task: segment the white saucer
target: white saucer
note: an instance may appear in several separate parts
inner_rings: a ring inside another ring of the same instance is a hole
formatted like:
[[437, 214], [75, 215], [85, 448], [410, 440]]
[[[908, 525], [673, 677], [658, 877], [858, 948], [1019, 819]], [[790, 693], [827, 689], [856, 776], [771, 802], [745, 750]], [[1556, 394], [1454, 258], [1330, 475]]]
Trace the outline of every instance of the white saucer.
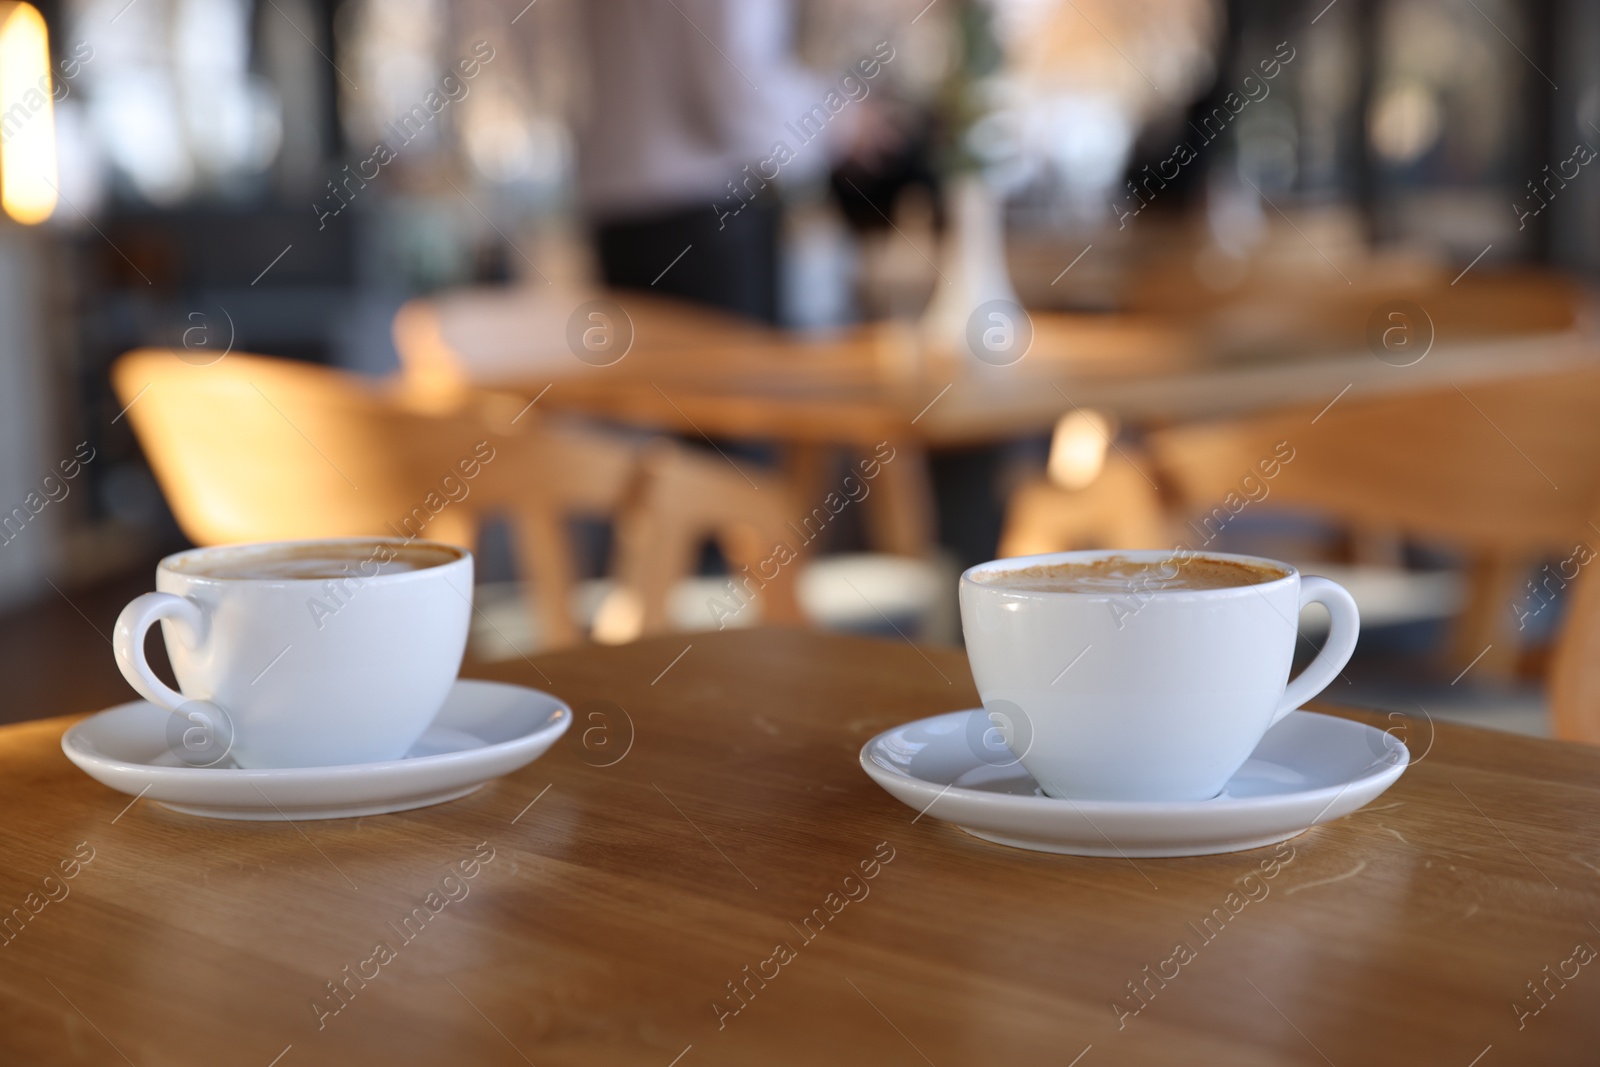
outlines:
[[98, 781], [128, 795], [145, 796], [179, 812], [213, 818], [266, 821], [341, 818], [401, 811], [456, 799], [537, 759], [567, 730], [573, 718], [569, 707], [551, 695], [522, 686], [458, 679], [429, 729], [403, 759], [354, 765], [276, 769], [238, 769], [228, 759], [213, 767], [186, 767], [171, 750], [167, 738], [172, 713], [141, 700], [102, 711], [72, 726], [61, 738], [66, 757]]
[[862, 748], [859, 759], [867, 774], [903, 803], [987, 840], [1024, 849], [1084, 856], [1159, 857], [1223, 853], [1271, 845], [1365, 806], [1390, 786], [1409, 764], [1409, 750], [1393, 736], [1361, 723], [1299, 709], [1271, 728], [1219, 797], [1195, 802], [1070, 801], [1043, 796], [1034, 780], [1004, 748], [983, 709], [949, 713], [909, 723], [880, 734]]

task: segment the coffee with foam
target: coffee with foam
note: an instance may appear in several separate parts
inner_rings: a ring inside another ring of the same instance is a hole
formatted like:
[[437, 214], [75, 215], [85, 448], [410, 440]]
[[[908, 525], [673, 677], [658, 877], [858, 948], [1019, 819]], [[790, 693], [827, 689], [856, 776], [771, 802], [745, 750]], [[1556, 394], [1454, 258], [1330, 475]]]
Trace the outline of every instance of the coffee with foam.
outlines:
[[1286, 577], [1291, 572], [1276, 566], [1194, 555], [1185, 557], [1173, 556], [1154, 561], [1135, 561], [1119, 554], [1085, 561], [1064, 561], [982, 573], [975, 580], [984, 585], [1025, 592], [1059, 592], [1115, 594], [1169, 590], [1212, 590], [1262, 584]]
[[211, 552], [180, 559], [172, 569], [198, 577], [222, 580], [313, 581], [394, 574], [440, 566], [463, 558], [462, 551], [442, 544], [355, 540], [346, 542], [318, 542], [216, 549]]

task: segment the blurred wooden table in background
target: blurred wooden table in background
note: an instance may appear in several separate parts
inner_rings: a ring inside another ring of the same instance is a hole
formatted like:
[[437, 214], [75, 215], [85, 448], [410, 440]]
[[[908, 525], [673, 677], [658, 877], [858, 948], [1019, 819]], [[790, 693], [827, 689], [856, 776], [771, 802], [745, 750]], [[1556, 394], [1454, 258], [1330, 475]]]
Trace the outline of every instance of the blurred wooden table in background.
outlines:
[[[1011, 367], [984, 366], [968, 356], [921, 351], [911, 325], [885, 322], [817, 336], [774, 330], [645, 294], [611, 294], [633, 321], [633, 346], [612, 366], [589, 367], [570, 357], [478, 384], [515, 388], [547, 409], [575, 411], [635, 426], [699, 437], [773, 440], [786, 445], [803, 501], [824, 495], [817, 450], [835, 446], [866, 453], [885, 440], [896, 449], [896, 463], [886, 466], [871, 510], [879, 548], [919, 556], [931, 548], [933, 524], [925, 454], [931, 449], [988, 444], [1047, 434], [1062, 415], [1077, 408], [1102, 410], [1125, 420], [1154, 426], [1363, 395], [1403, 392], [1567, 370], [1600, 362], [1600, 344], [1583, 323], [1579, 290], [1557, 274], [1523, 271], [1399, 285], [1380, 278], [1369, 284], [1255, 292], [1231, 301], [1156, 290], [1140, 314], [1031, 313], [1035, 336], [1028, 354]], [[1380, 359], [1368, 342], [1370, 321], [1399, 299], [1423, 309], [1423, 319], [1408, 325], [1425, 354], [1408, 367]]]
[[[0, 1062], [15, 1063], [256, 1064], [260, 1067], [350, 1063], [643, 1065], [874, 1063], [1230, 1064], [1592, 1064], [1600, 1030], [1600, 751], [1450, 726], [1348, 713], [1396, 730], [1413, 749], [1412, 768], [1373, 806], [1273, 848], [1220, 856], [1130, 862], [1036, 854], [987, 843], [894, 802], [859, 770], [857, 749], [882, 728], [977, 703], [961, 654], [802, 632], [757, 629], [562, 653], [493, 674], [550, 689], [573, 704], [578, 720], [565, 741], [531, 766], [455, 803], [394, 815], [291, 825], [194, 819], [105, 789], [70, 766], [59, 749], [62, 718], [0, 729], [0, 902], [12, 918], [0, 950]], [[454, 896], [406, 942], [393, 929], [433, 891]], [[1196, 948], [1174, 978], [1150, 979], [1181, 941]], [[1228, 918], [1208, 941], [1195, 930], [1220, 908]], [[375, 972], [367, 963], [380, 940], [398, 948]]]

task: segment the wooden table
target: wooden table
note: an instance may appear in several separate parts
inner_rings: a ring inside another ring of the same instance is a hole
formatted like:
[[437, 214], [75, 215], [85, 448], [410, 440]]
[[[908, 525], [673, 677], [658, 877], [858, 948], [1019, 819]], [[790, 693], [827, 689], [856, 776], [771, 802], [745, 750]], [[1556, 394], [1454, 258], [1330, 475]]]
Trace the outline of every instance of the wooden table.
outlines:
[[[22, 1064], [626, 1064], [691, 1067], [707, 1064], [1406, 1064], [1594, 1064], [1600, 1034], [1600, 758], [1599, 750], [1451, 726], [1399, 721], [1417, 762], [1374, 806], [1274, 848], [1224, 856], [1131, 862], [1034, 854], [987, 843], [897, 804], [858, 769], [856, 751], [877, 730], [975, 702], [962, 655], [892, 643], [785, 631], [730, 632], [545, 656], [501, 676], [553, 688], [579, 711], [570, 744], [466, 799], [413, 813], [296, 825], [211, 822], [108, 791], [67, 764], [58, 747], [63, 718], [0, 729], [0, 903], [9, 910], [54, 894], [0, 948], [0, 1062]], [[440, 890], [455, 896], [405, 942], [392, 927]], [[1184, 942], [1195, 956], [1141, 1000], [1131, 993]], [[345, 976], [366, 969], [379, 941], [396, 947], [365, 984]], [[1234, 913], [1208, 943], [1195, 930], [1219, 907]], [[332, 980], [349, 981], [344, 1003], [329, 994]]]
[[[1089, 407], [1149, 426], [1297, 404], [1325, 404], [1339, 397], [1434, 389], [1591, 366], [1600, 358], [1600, 341], [1579, 319], [1580, 293], [1559, 275], [1525, 271], [1403, 284], [1376, 277], [1360, 286], [1287, 290], [1203, 301], [1205, 313], [1186, 306], [1164, 315], [1032, 312], [1034, 340], [1026, 356], [1010, 367], [985, 366], [965, 352], [928, 351], [909, 324], [881, 323], [812, 336], [769, 329], [633, 291], [610, 294], [633, 324], [632, 348], [614, 364], [595, 368], [572, 358], [560, 341], [542, 359], [506, 359], [552, 328], [542, 320], [516, 328], [482, 321], [497, 301], [551, 300], [545, 314], [558, 324], [567, 307], [558, 297], [470, 294], [447, 333], [458, 350], [497, 349], [502, 355], [475, 378], [480, 384], [519, 391], [548, 410], [566, 410], [691, 437], [764, 439], [782, 442], [798, 497], [809, 507], [837, 488], [824, 454], [829, 447], [866, 455], [886, 441], [896, 452], [867, 507], [878, 548], [920, 556], [932, 549], [933, 509], [925, 451], [994, 443], [1047, 434], [1064, 413]], [[1376, 358], [1366, 335], [1371, 316], [1398, 298], [1424, 308], [1433, 340], [1426, 357], [1401, 368]], [[448, 319], [451, 300], [438, 303]]]
[[[887, 437], [934, 447], [987, 443], [1047, 431], [1075, 404], [1142, 421], [1189, 420], [1329, 399], [1348, 386], [1353, 394], [1393, 393], [1569, 369], [1600, 360], [1600, 339], [1576, 314], [1582, 296], [1560, 275], [1525, 272], [1463, 278], [1457, 285], [1380, 286], [1352, 294], [1291, 291], [1269, 300], [1214, 301], [1212, 314], [1030, 312], [1035, 337], [1027, 355], [1009, 367], [983, 366], [966, 352], [928, 351], [907, 324], [881, 323], [811, 334], [769, 329], [693, 306], [623, 290], [610, 295], [631, 319], [634, 335], [628, 355], [603, 368], [564, 358], [521, 370], [503, 363], [485, 384], [515, 386], [533, 396], [552, 386], [540, 404], [689, 433], [867, 445]], [[1375, 357], [1366, 336], [1369, 318], [1382, 304], [1407, 299], [1425, 310], [1435, 343], [1413, 366], [1395, 367]]]

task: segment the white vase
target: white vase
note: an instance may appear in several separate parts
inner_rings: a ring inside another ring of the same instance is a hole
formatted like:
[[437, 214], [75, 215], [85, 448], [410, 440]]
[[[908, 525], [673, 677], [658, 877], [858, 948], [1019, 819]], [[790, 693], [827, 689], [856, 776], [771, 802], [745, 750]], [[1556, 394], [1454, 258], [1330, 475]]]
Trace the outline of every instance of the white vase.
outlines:
[[947, 226], [939, 256], [939, 275], [935, 281], [934, 294], [918, 325], [923, 342], [932, 354], [959, 355], [967, 352], [969, 323], [974, 312], [986, 302], [1000, 300], [1020, 304], [1010, 280], [1005, 257], [1003, 201], [980, 175], [968, 174], [954, 179], [946, 190]]

